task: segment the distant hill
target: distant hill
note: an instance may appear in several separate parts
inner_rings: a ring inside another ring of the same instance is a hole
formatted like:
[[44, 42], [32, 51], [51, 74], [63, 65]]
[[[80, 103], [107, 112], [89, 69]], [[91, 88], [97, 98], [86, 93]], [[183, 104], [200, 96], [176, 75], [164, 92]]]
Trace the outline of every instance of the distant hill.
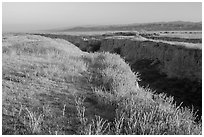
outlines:
[[148, 31], [167, 31], [184, 30], [197, 30], [201, 31], [202, 29], [202, 22], [189, 22], [179, 21], [176, 21], [172, 22], [164, 22], [146, 23], [138, 23], [134, 24], [120, 25], [112, 25], [100, 26], [96, 26], [82, 27], [82, 26], [65, 29], [58, 30], [63, 32], [68, 31], [134, 31], [132, 30], [141, 31], [143, 30]]

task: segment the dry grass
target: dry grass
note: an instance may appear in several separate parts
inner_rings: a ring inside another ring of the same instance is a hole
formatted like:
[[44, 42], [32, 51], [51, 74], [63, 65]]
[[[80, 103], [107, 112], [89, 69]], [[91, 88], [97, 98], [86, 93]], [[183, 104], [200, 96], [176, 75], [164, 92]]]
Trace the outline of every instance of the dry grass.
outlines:
[[[34, 114], [45, 106], [50, 106], [52, 116], [57, 117], [58, 112], [62, 111], [61, 107], [66, 104], [67, 108], [74, 107], [73, 93], [77, 91], [78, 87], [80, 90], [80, 84], [82, 75], [81, 74], [86, 68], [86, 66], [80, 58], [82, 52], [77, 48], [71, 44], [65, 41], [47, 39], [42, 37], [26, 35], [27, 36], [13, 36], [5, 37], [3, 41], [3, 79], [2, 83], [3, 93], [2, 92], [3, 100], [3, 113], [5, 120], [5, 125], [3, 128], [3, 134], [13, 134], [14, 130], [10, 130], [13, 123], [8, 122], [7, 119], [10, 115], [13, 115], [14, 111], [18, 112], [21, 105], [28, 110], [28, 119], [33, 122], [29, 124], [29, 129], [34, 126], [35, 121], [34, 117], [36, 117], [36, 122], [43, 118], [42, 117], [38, 120], [37, 115]], [[57, 128], [57, 124], [56, 125], [51, 128]], [[78, 81], [78, 85], [73, 82]], [[51, 123], [56, 123], [57, 119], [55, 121]], [[13, 117], [16, 117], [15, 113]]]
[[114, 134], [201, 134], [201, 123], [194, 123], [195, 116], [189, 109], [178, 107], [172, 103], [173, 98], [167, 98], [164, 94], [156, 95], [152, 93], [150, 89], [146, 89], [142, 88], [137, 85], [138, 75], [133, 73], [129, 67], [120, 56], [108, 53], [97, 53], [89, 54], [81, 51], [76, 47], [68, 42], [61, 40], [54, 40], [38, 36], [26, 35], [3, 35], [3, 45], [2, 49], [3, 53], [2, 72], [2, 107], [3, 125], [2, 130], [3, 134], [35, 134], [50, 135], [85, 134], [89, 135]]

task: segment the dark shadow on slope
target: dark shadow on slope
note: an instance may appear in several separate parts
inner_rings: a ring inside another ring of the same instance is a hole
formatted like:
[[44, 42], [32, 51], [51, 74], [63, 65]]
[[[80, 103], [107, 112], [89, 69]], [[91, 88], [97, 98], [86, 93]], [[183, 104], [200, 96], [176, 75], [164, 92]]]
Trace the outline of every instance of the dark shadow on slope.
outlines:
[[197, 82], [195, 81], [191, 81], [188, 79], [186, 79], [168, 78], [166, 74], [164, 74], [160, 73], [159, 69], [160, 63], [153, 60], [147, 59], [140, 59], [130, 66], [132, 67], [133, 71], [138, 72], [142, 75], [140, 75], [141, 80], [139, 83], [140, 86], [148, 87], [152, 89], [157, 93], [165, 93], [169, 96], [173, 96], [176, 103], [178, 105], [182, 102], [183, 102], [182, 106], [193, 108], [195, 112], [198, 110], [197, 114], [198, 116], [197, 120], [199, 120], [202, 115], [202, 83]]

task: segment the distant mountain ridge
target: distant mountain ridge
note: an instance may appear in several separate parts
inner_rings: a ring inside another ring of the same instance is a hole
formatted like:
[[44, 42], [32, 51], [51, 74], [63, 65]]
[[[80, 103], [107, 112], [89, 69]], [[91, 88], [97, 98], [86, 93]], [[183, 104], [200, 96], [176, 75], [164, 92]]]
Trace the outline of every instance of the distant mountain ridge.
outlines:
[[192, 22], [178, 21], [175, 21], [171, 22], [163, 22], [145, 23], [137, 23], [133, 24], [119, 25], [109, 25], [87, 26], [83, 27], [83, 26], [76, 27], [65, 29], [64, 29], [58, 30], [63, 32], [68, 31], [104, 31], [140, 31], [167, 31], [184, 30], [195, 30], [202, 31], [202, 22]]

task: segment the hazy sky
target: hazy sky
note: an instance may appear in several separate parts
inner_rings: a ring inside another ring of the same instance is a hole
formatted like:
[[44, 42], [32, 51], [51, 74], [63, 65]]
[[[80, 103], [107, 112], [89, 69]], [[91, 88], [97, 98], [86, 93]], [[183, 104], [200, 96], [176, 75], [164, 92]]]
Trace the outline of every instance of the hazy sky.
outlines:
[[202, 21], [202, 3], [180, 3], [176, 2], [172, 3], [148, 3], [150, 2], [140, 3], [136, 2], [130, 3], [124, 3], [120, 2], [114, 3], [103, 3], [99, 2], [95, 3], [69, 3], [71, 2], [63, 3], [57, 3], [49, 2], [51, 3], [34, 2], [24, 3], [26, 2], [10, 3], [12, 2], [7, 3], [3, 2], [3, 15], [2, 19], [3, 25], [3, 31], [22, 31], [44, 29], [66, 27], [84, 25], [99, 25], [120, 24], [143, 23], [149, 22], [170, 21], [192, 21], [196, 22], [198, 21]]

